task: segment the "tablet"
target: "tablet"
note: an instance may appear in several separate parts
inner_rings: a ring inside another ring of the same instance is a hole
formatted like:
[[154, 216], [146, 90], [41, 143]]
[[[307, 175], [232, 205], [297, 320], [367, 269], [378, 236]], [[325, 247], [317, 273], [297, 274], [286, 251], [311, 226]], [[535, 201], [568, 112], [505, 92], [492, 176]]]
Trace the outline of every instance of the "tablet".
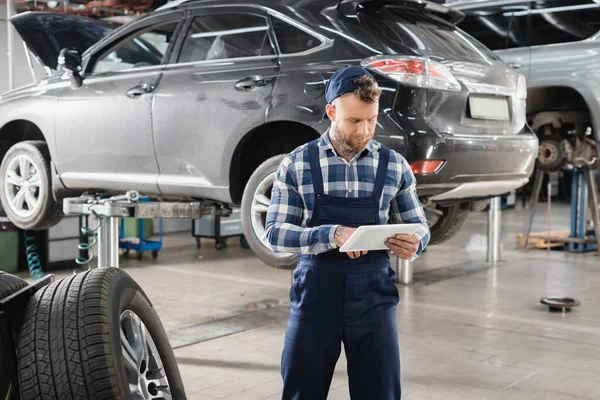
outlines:
[[413, 235], [423, 225], [416, 223], [412, 224], [397, 224], [375, 225], [370, 225], [360, 226], [350, 237], [339, 250], [340, 252], [361, 251], [366, 250], [370, 251], [379, 250], [390, 250], [385, 244], [387, 239], [398, 234], [404, 234]]

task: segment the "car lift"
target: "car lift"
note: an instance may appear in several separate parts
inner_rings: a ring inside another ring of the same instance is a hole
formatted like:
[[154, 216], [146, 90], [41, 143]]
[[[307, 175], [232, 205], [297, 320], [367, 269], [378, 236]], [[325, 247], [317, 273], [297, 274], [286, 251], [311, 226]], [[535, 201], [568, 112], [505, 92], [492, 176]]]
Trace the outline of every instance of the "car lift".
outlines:
[[105, 199], [88, 196], [73, 198], [68, 198], [63, 201], [63, 212], [68, 215], [94, 215], [99, 221], [99, 227], [97, 235], [98, 243], [97, 267], [119, 267], [119, 218], [151, 219], [197, 219], [205, 215], [215, 215], [227, 217], [233, 213], [231, 209], [207, 203], [195, 202], [141, 202], [138, 191], [128, 191], [125, 195], [115, 196]]
[[[577, 162], [581, 162], [582, 166], [576, 166], [573, 170], [571, 193], [571, 202], [570, 233], [569, 237], [563, 237], [559, 238], [550, 236], [536, 235], [535, 239], [566, 243], [569, 251], [582, 252], [595, 249], [600, 255], [600, 208], [597, 185], [591, 167], [597, 160], [588, 161], [578, 158]], [[531, 198], [528, 206], [529, 212], [526, 220], [522, 246], [527, 248], [537, 204], [539, 199], [542, 182], [546, 172], [538, 169], [535, 178]], [[586, 193], [590, 206], [594, 231], [587, 231], [586, 226], [586, 204]]]
[[[487, 228], [488, 232], [487, 237], [487, 262], [493, 265], [501, 261], [501, 197], [494, 197], [490, 199], [488, 211], [488, 219]], [[412, 283], [414, 271], [413, 265], [410, 261], [401, 259], [396, 256], [396, 273], [397, 275], [396, 282], [408, 285]]]

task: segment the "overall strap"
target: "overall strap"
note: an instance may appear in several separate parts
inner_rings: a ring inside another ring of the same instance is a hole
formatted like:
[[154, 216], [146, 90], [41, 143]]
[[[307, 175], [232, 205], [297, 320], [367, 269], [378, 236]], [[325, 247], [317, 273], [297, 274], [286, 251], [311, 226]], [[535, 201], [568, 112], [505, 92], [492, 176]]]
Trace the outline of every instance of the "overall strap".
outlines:
[[378, 166], [373, 194], [374, 197], [379, 200], [381, 198], [384, 186], [385, 186], [385, 181], [389, 164], [390, 152], [388, 148], [382, 145], [380, 149], [379, 159]]
[[310, 164], [314, 190], [315, 194], [324, 194], [324, 189], [322, 175], [320, 166], [319, 155], [319, 151], [317, 141], [311, 141], [308, 145], [308, 156]]

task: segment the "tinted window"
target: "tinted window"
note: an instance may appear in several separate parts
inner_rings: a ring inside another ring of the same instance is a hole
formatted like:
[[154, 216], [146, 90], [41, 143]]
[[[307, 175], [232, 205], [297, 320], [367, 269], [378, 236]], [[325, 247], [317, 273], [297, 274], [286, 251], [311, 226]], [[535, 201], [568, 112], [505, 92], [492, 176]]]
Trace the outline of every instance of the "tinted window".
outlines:
[[562, 43], [578, 41], [586, 39], [592, 36], [600, 30], [600, 5], [590, 0], [558, 0], [556, 1], [540, 1], [532, 5], [531, 14], [531, 23], [534, 28], [532, 31], [532, 45], [543, 45], [557, 43]]
[[314, 48], [321, 44], [321, 41], [308, 33], [276, 17], [272, 17], [272, 22], [276, 35], [279, 47], [282, 54], [299, 53]]
[[527, 33], [527, 15], [515, 15], [511, 12], [504, 12], [499, 10], [492, 12], [480, 12], [467, 15], [463, 21], [457, 26], [465, 31], [492, 50], [500, 50], [514, 48], [524, 47], [528, 46]]
[[268, 24], [266, 18], [249, 14], [225, 14], [199, 17], [194, 19], [185, 39], [178, 62], [189, 62], [269, 55], [275, 54], [268, 35]]
[[126, 39], [110, 50], [99, 59], [94, 67], [94, 73], [98, 73], [114, 71], [131, 68], [159, 65], [163, 62], [163, 58], [170, 44], [179, 22], [169, 22], [142, 31]]
[[447, 57], [456, 60], [472, 61], [476, 62], [484, 60], [498, 60], [497, 56], [479, 42], [463, 31], [448, 23], [427, 14], [403, 9], [384, 9], [379, 8], [370, 10], [366, 9], [358, 15], [361, 26], [368, 30], [373, 40], [378, 40], [385, 52], [392, 52], [402, 54], [409, 54], [416, 49], [422, 55]]

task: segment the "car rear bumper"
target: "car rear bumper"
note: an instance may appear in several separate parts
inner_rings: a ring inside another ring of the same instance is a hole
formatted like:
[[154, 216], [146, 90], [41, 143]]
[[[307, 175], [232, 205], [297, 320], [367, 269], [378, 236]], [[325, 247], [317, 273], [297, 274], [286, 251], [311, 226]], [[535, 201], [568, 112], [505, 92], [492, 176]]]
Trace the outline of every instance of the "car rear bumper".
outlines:
[[478, 134], [442, 133], [434, 131], [422, 121], [418, 126], [409, 126], [398, 121], [397, 124], [404, 127], [405, 135], [382, 137], [384, 144], [404, 155], [409, 163], [422, 160], [443, 160], [443, 165], [433, 174], [416, 174], [419, 197], [425, 197], [437, 201], [449, 201], [461, 199], [482, 199], [497, 196], [514, 190], [527, 184], [534, 168], [538, 150], [538, 140], [535, 134], [526, 128], [517, 135], [501, 134]]
[[[478, 199], [482, 198], [493, 197], [504, 194], [517, 189], [527, 184], [529, 180], [528, 178], [520, 178], [522, 179], [485, 181], [477, 182], [469, 182], [460, 184], [453, 188], [440, 188], [439, 193], [428, 197], [434, 201], [442, 201], [462, 199]], [[435, 189], [433, 188], [421, 187], [417, 190], [422, 189]]]

